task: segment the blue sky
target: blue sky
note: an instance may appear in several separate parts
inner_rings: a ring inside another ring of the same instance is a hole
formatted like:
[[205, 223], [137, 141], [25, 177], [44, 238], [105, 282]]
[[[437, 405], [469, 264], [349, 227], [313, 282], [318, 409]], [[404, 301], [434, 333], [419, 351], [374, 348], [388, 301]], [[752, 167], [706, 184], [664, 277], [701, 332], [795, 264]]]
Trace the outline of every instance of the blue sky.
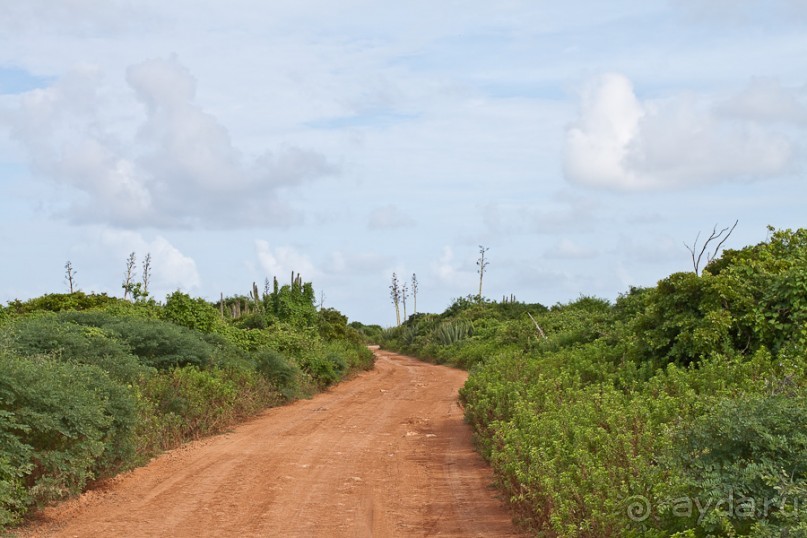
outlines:
[[478, 245], [489, 247], [484, 294], [494, 300], [506, 295], [549, 305], [586, 294], [614, 299], [631, 286], [651, 285], [672, 272], [692, 268], [684, 242], [740, 220], [726, 247], [740, 247], [766, 239], [768, 225], [794, 229], [804, 225], [807, 112], [807, 0], [751, 0], [418, 2], [340, 1], [131, 2], [99, 0], [29, 1], [5, 5], [0, 29], [0, 302], [66, 290], [64, 263], [71, 260], [79, 289], [120, 295], [126, 256], [153, 257], [152, 293], [160, 300], [176, 288], [214, 301], [219, 295], [246, 294], [253, 282], [300, 271], [329, 305], [362, 322], [389, 325], [395, 321], [387, 290], [392, 272], [419, 280], [418, 310], [441, 311], [456, 297], [476, 293]]

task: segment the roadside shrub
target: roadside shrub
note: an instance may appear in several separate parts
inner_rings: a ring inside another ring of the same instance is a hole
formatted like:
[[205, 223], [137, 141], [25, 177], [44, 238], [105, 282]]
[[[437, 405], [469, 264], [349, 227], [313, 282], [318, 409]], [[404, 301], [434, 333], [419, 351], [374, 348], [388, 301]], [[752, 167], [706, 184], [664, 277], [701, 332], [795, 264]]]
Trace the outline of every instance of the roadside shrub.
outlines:
[[25, 485], [25, 477], [33, 470], [32, 455], [32, 447], [21, 442], [18, 432], [26, 432], [30, 429], [16, 420], [15, 414], [9, 411], [0, 409], [0, 529], [18, 523], [27, 511], [31, 500]]
[[145, 458], [163, 449], [177, 445], [183, 440], [196, 438], [218, 432], [238, 419], [246, 417], [269, 405], [276, 405], [282, 401], [283, 397], [270, 382], [260, 376], [257, 372], [238, 368], [216, 368], [201, 370], [194, 366], [185, 366], [148, 376], [141, 381], [138, 388], [138, 453]]
[[293, 286], [283, 286], [256, 309], [272, 308], [228, 323], [203, 299], [193, 299], [179, 291], [171, 295], [165, 308], [150, 299], [133, 302], [81, 294], [54, 294], [25, 302], [15, 301], [10, 309], [0, 307], [0, 532], [19, 521], [31, 508], [81, 491], [91, 481], [148, 461], [152, 456], [191, 439], [214, 433], [264, 409], [335, 383], [352, 370], [372, 367], [373, 355], [361, 342], [360, 334], [337, 311], [329, 310], [318, 316], [313, 303], [313, 287], [298, 280]]
[[124, 316], [120, 317], [104, 312], [78, 312], [63, 314], [59, 317], [81, 325], [100, 328], [107, 334], [112, 335], [125, 345], [139, 360], [142, 364], [162, 369], [185, 365], [205, 366], [211, 364], [214, 349], [199, 332], [164, 321], [156, 319]]
[[284, 357], [279, 352], [269, 349], [265, 349], [257, 352], [254, 354], [257, 372], [272, 383], [286, 399], [290, 399], [297, 395], [300, 388], [300, 378], [301, 372], [298, 366]]
[[648, 408], [644, 402], [603, 386], [590, 386], [553, 394], [550, 401], [544, 400], [534, 407], [528, 399], [516, 402], [512, 418], [501, 424], [495, 435], [491, 456], [491, 462], [501, 484], [509, 494], [510, 501], [522, 520], [529, 521], [533, 528], [549, 536], [570, 536], [594, 538], [609, 536], [650, 536], [646, 528], [638, 533], [632, 530], [632, 522], [625, 514], [624, 501], [639, 492], [651, 491], [655, 483], [663, 480], [653, 461], [653, 455], [664, 441], [650, 426]]
[[263, 313], [257, 312], [243, 315], [234, 322], [235, 326], [241, 329], [254, 330], [266, 329], [269, 325], [266, 317]]
[[697, 499], [701, 507], [709, 507], [704, 512], [694, 511], [688, 523], [692, 529], [707, 533], [733, 532], [739, 535], [748, 535], [754, 528], [785, 536], [792, 532], [807, 532], [807, 522], [799, 519], [799, 502], [803, 502], [807, 493], [807, 397], [801, 392], [797, 395], [786, 394], [766, 395], [743, 394], [733, 398], [723, 399], [701, 416], [679, 429], [675, 436], [676, 450], [673, 465], [682, 471], [682, 483], [677, 498]]
[[347, 339], [356, 339], [357, 335], [352, 328], [347, 325], [347, 317], [336, 310], [331, 308], [321, 309], [317, 311], [317, 326], [321, 337], [326, 340]]
[[321, 387], [326, 387], [338, 381], [347, 370], [348, 366], [344, 358], [336, 352], [328, 352], [322, 355], [313, 355], [302, 359], [301, 366], [313, 379], [316, 384]]
[[379, 324], [366, 325], [355, 320], [348, 325], [360, 333], [363, 339], [366, 344], [379, 344], [381, 340], [384, 329]]
[[193, 365], [199, 367], [207, 366], [211, 364], [214, 351], [213, 347], [204, 340], [201, 335], [189, 329], [163, 321], [132, 318], [124, 318], [107, 325], [108, 329], [114, 331], [130, 348], [133, 354], [137, 356], [143, 364], [160, 369], [168, 369], [178, 366]]
[[9, 303], [9, 309], [18, 314], [25, 314], [35, 312], [79, 311], [104, 308], [121, 301], [121, 299], [110, 297], [105, 294], [86, 294], [80, 291], [72, 293], [54, 293], [45, 295], [25, 301], [16, 300]]
[[13, 414], [13, 421], [6, 420], [5, 427], [17, 437], [22, 445], [30, 447], [30, 461], [18, 463], [23, 467], [30, 465], [30, 472], [24, 476], [24, 483], [33, 502], [42, 503], [79, 492], [89, 480], [104, 475], [130, 459], [134, 449], [132, 438], [135, 415], [134, 401], [125, 387], [111, 381], [104, 371], [94, 366], [60, 362], [45, 358], [26, 358], [3, 354], [0, 358], [0, 410]]
[[95, 365], [107, 372], [113, 379], [129, 383], [133, 382], [143, 371], [142, 365], [115, 333], [111, 333], [97, 327], [79, 325], [69, 321], [66, 316], [47, 315], [34, 317], [23, 317], [5, 327], [0, 334], [0, 341], [6, 348], [19, 355], [30, 356], [49, 354], [55, 359]]
[[652, 288], [632, 288], [611, 306], [607, 301], [584, 297], [546, 311], [508, 304], [510, 315], [531, 313], [542, 332], [525, 320], [507, 316], [498, 303], [458, 300], [440, 316], [440, 324], [474, 321], [474, 336], [458, 341], [442, 337], [424, 339], [419, 325], [418, 334], [408, 339], [402, 328], [389, 329], [383, 342], [394, 349], [404, 343], [417, 355], [472, 368], [459, 395], [482, 455], [491, 461], [500, 485], [520, 518], [537, 537], [670, 537], [752, 536], [760, 538], [807, 536], [803, 501], [807, 498], [807, 230], [770, 231], [769, 240], [740, 250], [726, 250], [721, 258], [711, 261], [701, 275], [675, 272]]
[[365, 345], [353, 343], [351, 341], [339, 340], [335, 340], [328, 342], [325, 346], [326, 354], [334, 354], [341, 357], [347, 368], [344, 372], [346, 375], [347, 371], [372, 369], [374, 363], [374, 355]]
[[175, 433], [181, 438], [197, 438], [204, 434], [217, 431], [229, 422], [238, 391], [234, 384], [222, 378], [219, 371], [202, 371], [192, 365], [173, 369], [163, 374], [151, 376], [141, 385], [141, 395], [155, 403], [158, 414], [166, 416], [174, 415], [179, 419], [180, 431]]
[[162, 318], [175, 324], [191, 329], [206, 333], [212, 332], [215, 326], [220, 320], [220, 313], [210, 304], [202, 298], [192, 298], [188, 295], [180, 291], [176, 291], [166, 297], [166, 302], [162, 310]]
[[303, 359], [321, 351], [322, 347], [322, 341], [315, 328], [309, 327], [299, 327], [284, 322], [272, 326], [264, 331], [247, 331], [261, 336], [260, 345], [279, 351], [285, 356], [297, 359]]

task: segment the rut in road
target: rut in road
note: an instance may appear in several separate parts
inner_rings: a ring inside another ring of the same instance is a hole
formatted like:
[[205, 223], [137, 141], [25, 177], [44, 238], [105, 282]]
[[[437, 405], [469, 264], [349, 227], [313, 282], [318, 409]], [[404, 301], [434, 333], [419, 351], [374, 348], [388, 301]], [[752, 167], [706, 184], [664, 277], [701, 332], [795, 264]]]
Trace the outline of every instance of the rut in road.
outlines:
[[518, 536], [507, 511], [490, 486], [493, 475], [472, 446], [470, 428], [464, 422], [456, 394], [468, 375], [464, 372], [377, 350], [376, 368], [311, 399], [267, 411], [230, 432], [190, 444], [156, 458], [148, 465], [120, 476], [81, 497], [44, 511], [38, 522], [22, 532], [20, 536], [134, 536], [359, 537], [414, 536], [497, 537]]

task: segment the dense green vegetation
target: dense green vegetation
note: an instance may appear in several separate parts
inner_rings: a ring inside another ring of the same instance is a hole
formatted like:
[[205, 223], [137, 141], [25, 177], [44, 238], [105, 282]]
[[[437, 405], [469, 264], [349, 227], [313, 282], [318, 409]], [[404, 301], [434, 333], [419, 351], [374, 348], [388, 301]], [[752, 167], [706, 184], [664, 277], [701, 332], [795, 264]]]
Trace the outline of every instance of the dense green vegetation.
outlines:
[[351, 372], [372, 367], [372, 357], [360, 333], [346, 324], [348, 319], [335, 310], [316, 310], [312, 285], [296, 280], [291, 284], [245, 298], [228, 298], [216, 306], [176, 291], [162, 304], [144, 299], [132, 302], [101, 295], [51, 294], [24, 302], [15, 301], [0, 310], [0, 530], [20, 521], [32, 508], [79, 492], [94, 481], [146, 462], [153, 455], [193, 438], [214, 433], [266, 407], [307, 396], [339, 380]]
[[807, 536], [807, 230], [772, 231], [768, 240], [757, 245], [727, 252], [707, 265], [701, 275], [679, 272], [661, 280], [655, 288], [631, 289], [613, 303], [589, 297], [553, 307], [459, 299], [441, 315], [417, 314], [384, 335], [383, 346], [471, 370], [460, 396], [482, 454], [488, 459], [519, 520], [538, 537], [593, 537]]

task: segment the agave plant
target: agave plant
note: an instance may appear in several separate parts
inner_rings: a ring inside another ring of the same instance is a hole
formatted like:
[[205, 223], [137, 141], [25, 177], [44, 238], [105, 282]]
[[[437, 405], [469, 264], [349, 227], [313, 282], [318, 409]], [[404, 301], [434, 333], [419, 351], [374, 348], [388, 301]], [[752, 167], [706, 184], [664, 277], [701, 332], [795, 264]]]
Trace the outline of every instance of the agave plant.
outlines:
[[458, 342], [472, 335], [473, 333], [473, 326], [471, 322], [465, 321], [453, 321], [451, 322], [445, 322], [438, 326], [435, 331], [436, 338], [441, 345], [448, 346]]

